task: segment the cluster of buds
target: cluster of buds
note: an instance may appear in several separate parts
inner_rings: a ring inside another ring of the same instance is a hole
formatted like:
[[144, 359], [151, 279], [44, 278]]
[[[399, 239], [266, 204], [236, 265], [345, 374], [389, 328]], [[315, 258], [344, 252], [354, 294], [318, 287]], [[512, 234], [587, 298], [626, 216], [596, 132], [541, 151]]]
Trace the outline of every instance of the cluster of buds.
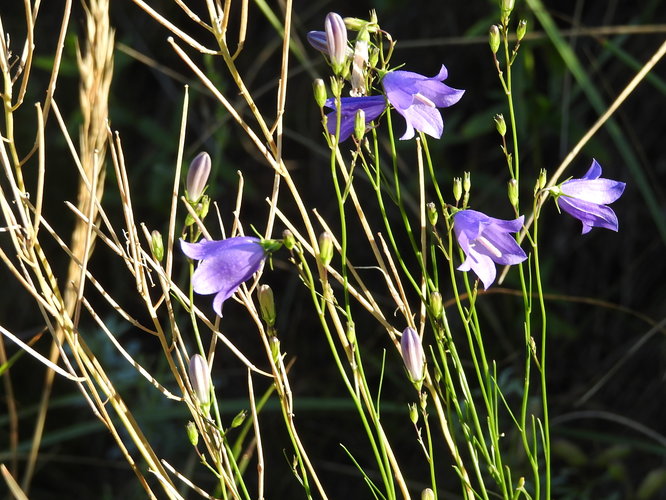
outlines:
[[[210, 201], [209, 197], [205, 194], [211, 170], [211, 159], [207, 152], [201, 152], [191, 161], [188, 171], [186, 181], [186, 199], [198, 217], [202, 220], [207, 214], [209, 209]], [[188, 214], [185, 224], [188, 227], [195, 223], [194, 217]]]

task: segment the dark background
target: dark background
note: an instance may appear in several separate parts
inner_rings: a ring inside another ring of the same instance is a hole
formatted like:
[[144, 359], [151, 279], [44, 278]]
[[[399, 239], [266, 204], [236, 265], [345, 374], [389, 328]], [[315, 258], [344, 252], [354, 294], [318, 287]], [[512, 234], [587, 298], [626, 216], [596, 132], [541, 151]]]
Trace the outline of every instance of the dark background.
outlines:
[[[664, 493], [647, 494], [646, 478], [663, 479], [666, 469], [666, 327], [652, 328], [666, 317], [665, 254], [665, 197], [666, 66], [662, 61], [613, 117], [640, 171], [628, 167], [617, 139], [604, 127], [585, 147], [564, 176], [581, 177], [595, 157], [604, 168], [604, 176], [628, 183], [624, 196], [613, 205], [621, 224], [618, 234], [599, 229], [581, 237], [579, 222], [560, 214], [550, 202], [543, 212], [541, 251], [550, 327], [548, 362], [554, 463], [553, 498], [666, 498]], [[191, 85], [186, 159], [205, 149], [214, 159], [209, 195], [220, 204], [225, 222], [231, 223], [239, 169], [245, 177], [244, 225], [263, 227], [273, 174], [223, 108], [205, 91], [165, 41], [169, 33], [130, 1], [113, 1], [110, 10], [117, 43], [110, 109], [111, 127], [121, 135], [134, 193], [135, 219], [165, 231], [185, 82]], [[499, 18], [496, 2], [480, 0], [462, 2], [406, 1], [315, 3], [295, 1], [294, 34], [303, 44], [307, 30], [322, 29], [325, 14], [332, 9], [344, 16], [364, 17], [375, 7], [381, 26], [399, 41], [392, 64], [406, 63], [406, 69], [434, 76], [443, 62], [449, 70], [448, 85], [467, 90], [459, 105], [443, 111], [446, 131], [441, 141], [429, 142], [441, 185], [448, 194], [452, 178], [472, 171], [472, 205], [501, 218], [512, 217], [504, 194], [507, 176], [492, 118], [499, 111], [509, 116], [486, 41], [487, 28]], [[371, 498], [370, 493], [339, 443], [344, 443], [372, 473], [372, 460], [352, 408], [340, 384], [303, 287], [282, 252], [274, 258], [275, 269], [263, 278], [275, 289], [282, 349], [297, 360], [291, 377], [300, 432], [332, 498]], [[531, 37], [523, 43], [514, 73], [524, 192], [523, 199], [530, 199], [532, 183], [542, 167], [552, 172], [599, 115], [524, 2], [518, 1], [513, 19], [527, 18]], [[144, 494], [105, 429], [97, 422], [72, 384], [58, 379], [30, 498], [138, 498]], [[561, 30], [580, 29], [580, 34], [566, 38], [607, 106], [665, 39], [666, 3], [660, 0], [636, 2], [547, 2], [543, 3]], [[304, 45], [308, 61], [292, 59], [285, 124], [284, 157], [306, 201], [332, 221], [338, 216], [318, 114], [311, 96], [312, 78], [329, 74], [318, 53]], [[194, 480], [206, 488], [213, 478], [198, 465], [185, 436], [186, 413], [142, 381], [90, 324], [86, 339], [106, 366], [159, 454], [176, 463], [187, 464]], [[509, 400], [521, 390], [522, 340], [519, 299], [507, 292], [518, 283], [511, 276], [505, 285], [480, 299], [487, 337]], [[256, 7], [251, 5], [246, 47], [237, 64], [266, 116], [274, 115], [275, 87], [281, 40]], [[406, 415], [406, 404], [415, 398], [401, 371], [386, 374], [383, 423], [397, 435], [394, 444], [415, 494], [427, 485], [427, 468]], [[53, 120], [48, 123], [47, 218], [63, 234], [70, 234], [72, 218], [63, 213], [63, 201], [76, 199], [76, 172]], [[302, 494], [282, 451], [290, 449], [275, 405], [268, 404], [262, 420], [269, 498], [296, 498]], [[41, 9], [35, 37], [38, 55], [26, 103], [43, 101], [61, 14], [61, 2], [48, 2]], [[83, 29], [83, 14], [78, 2], [73, 13], [56, 98], [74, 138], [79, 126], [75, 38]], [[28, 450], [44, 369], [25, 355], [11, 371], [21, 415], [21, 450]], [[41, 324], [33, 302], [3, 270], [0, 305], [3, 326], [28, 338]], [[245, 404], [244, 368], [228, 354], [219, 354], [214, 377], [227, 423]], [[114, 332], [132, 355], [159, 378], [167, 375], [158, 343], [119, 323]], [[376, 325], [359, 314], [356, 331], [372, 372], [378, 374], [383, 348], [392, 367], [401, 363]], [[252, 360], [261, 361], [259, 341], [237, 303], [225, 304], [224, 330]], [[99, 277], [129, 311], [141, 316], [141, 304], [135, 303], [110, 256], [99, 244], [91, 264]], [[243, 107], [221, 62], [190, 52], [231, 100]], [[0, 13], [17, 51], [24, 41], [22, 11], [2, 2]], [[413, 143], [399, 144], [403, 190], [416, 193]], [[170, 1], [155, 7], [184, 30], [213, 45]], [[587, 34], [587, 27], [624, 27], [657, 25], [643, 34]], [[456, 478], [440, 452], [441, 490], [456, 499]], [[30, 126], [17, 130], [24, 152], [33, 144], [31, 105], [21, 110]], [[107, 211], [120, 219], [119, 202], [111, 174], [104, 203]], [[0, 409], [0, 461], [5, 462], [7, 418]], [[52, 247], [56, 269], [64, 277], [66, 261]], [[362, 263], [367, 249], [351, 248], [352, 258]], [[152, 66], [134, 58], [127, 47], [154, 61]], [[655, 198], [658, 212], [649, 210], [645, 197]], [[289, 212], [289, 198], [284, 189], [282, 208]], [[47, 338], [35, 347], [46, 349]]]

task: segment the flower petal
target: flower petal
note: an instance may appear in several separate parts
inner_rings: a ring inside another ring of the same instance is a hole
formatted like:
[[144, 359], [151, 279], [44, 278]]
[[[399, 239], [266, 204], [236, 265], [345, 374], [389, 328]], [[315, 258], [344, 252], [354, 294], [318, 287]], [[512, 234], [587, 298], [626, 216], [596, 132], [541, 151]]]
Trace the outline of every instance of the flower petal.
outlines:
[[[342, 142], [351, 136], [354, 130], [355, 118], [356, 113], [360, 108], [364, 111], [366, 124], [374, 120], [382, 114], [386, 107], [386, 99], [382, 96], [366, 96], [362, 97], [345, 97], [341, 98], [341, 107], [340, 140]], [[336, 131], [336, 111], [327, 113], [327, 129], [330, 134], [334, 135]], [[325, 102], [325, 106], [331, 109], [336, 110], [335, 99], [331, 98]]]
[[609, 229], [617, 232], [619, 228], [619, 224], [616, 214], [610, 207], [574, 198], [570, 198], [562, 196], [557, 199], [558, 206], [563, 210], [581, 221], [583, 225], [582, 234], [586, 234], [594, 227], [600, 227]]
[[491, 258], [472, 250], [467, 255], [466, 260], [456, 269], [463, 271], [467, 271], [472, 270], [481, 281], [483, 283], [484, 289], [488, 289], [494, 282], [496, 275], [496, 269], [495, 264]]
[[618, 181], [602, 178], [590, 179], [592, 180], [580, 179], [574, 179], [564, 182], [561, 186], [561, 190], [564, 195], [592, 203], [603, 204], [608, 204], [617, 200], [622, 194], [625, 188], [626, 184]]
[[414, 129], [418, 130], [435, 138], [440, 139], [443, 132], [443, 121], [440, 112], [435, 108], [422, 104], [415, 104], [405, 109], [395, 108], [405, 119], [407, 123], [407, 130], [399, 140], [411, 139], [414, 135]]

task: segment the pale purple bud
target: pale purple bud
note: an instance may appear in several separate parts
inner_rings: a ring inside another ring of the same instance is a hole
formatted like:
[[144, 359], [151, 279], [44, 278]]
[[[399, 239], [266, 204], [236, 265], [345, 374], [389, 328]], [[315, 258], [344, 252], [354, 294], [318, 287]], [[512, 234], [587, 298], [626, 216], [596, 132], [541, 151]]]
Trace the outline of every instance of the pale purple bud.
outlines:
[[194, 158], [190, 164], [187, 176], [186, 186], [187, 196], [190, 201], [197, 202], [203, 194], [207, 184], [211, 169], [211, 159], [207, 152], [201, 152]]
[[325, 19], [325, 29], [328, 47], [328, 54], [334, 70], [337, 73], [342, 71], [347, 57], [347, 30], [343, 19], [339, 14], [330, 12]]
[[195, 354], [190, 358], [189, 369], [190, 382], [193, 390], [199, 403], [203, 405], [209, 404], [210, 400], [210, 395], [211, 383], [209, 367], [205, 359], [199, 354]]
[[424, 369], [425, 357], [420, 337], [416, 331], [411, 327], [407, 327], [402, 333], [401, 344], [402, 357], [406, 368], [413, 382], [417, 382], [423, 380], [424, 374]]

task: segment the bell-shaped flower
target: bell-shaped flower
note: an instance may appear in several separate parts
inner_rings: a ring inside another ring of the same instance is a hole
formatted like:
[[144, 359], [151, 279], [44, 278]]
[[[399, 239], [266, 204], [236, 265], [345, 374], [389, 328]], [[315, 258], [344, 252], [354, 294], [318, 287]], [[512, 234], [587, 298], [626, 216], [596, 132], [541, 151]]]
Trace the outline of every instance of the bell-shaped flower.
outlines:
[[563, 183], [557, 188], [552, 188], [558, 207], [582, 222], [582, 234], [586, 234], [594, 227], [600, 227], [618, 231], [618, 221], [616, 215], [612, 209], [605, 205], [615, 201], [621, 196], [625, 188], [626, 183], [600, 177], [602, 173], [601, 167], [597, 161], [593, 159], [591, 166], [585, 175], [579, 179], [571, 179]]
[[524, 216], [511, 220], [496, 219], [474, 210], [463, 210], [456, 213], [453, 218], [455, 235], [459, 244], [466, 256], [465, 261], [459, 266], [457, 270], [466, 271], [472, 270], [482, 282], [485, 289], [489, 288], [495, 280], [496, 274], [495, 264], [506, 265], [513, 265], [525, 261], [527, 256], [511, 234], [519, 231], [523, 225]]
[[439, 73], [435, 76], [430, 78], [413, 72], [399, 70], [387, 73], [383, 78], [382, 82], [388, 101], [405, 119], [408, 127], [400, 139], [405, 140], [413, 138], [416, 130], [436, 138], [440, 138], [443, 132], [443, 122], [441, 114], [437, 108], [448, 107], [458, 102], [465, 92], [440, 83], [447, 78], [448, 72], [443, 64]]
[[[339, 141], [342, 142], [351, 136], [354, 131], [356, 113], [360, 108], [364, 111], [366, 124], [374, 120], [382, 114], [386, 107], [386, 99], [382, 96], [367, 96], [363, 97], [341, 97], [341, 116]], [[327, 129], [330, 134], [334, 135], [336, 131], [336, 123], [337, 117], [336, 112], [336, 102], [334, 98], [330, 98], [326, 101], [325, 106], [335, 111], [327, 114]]]
[[424, 372], [425, 356], [421, 340], [417, 332], [412, 327], [408, 327], [402, 332], [401, 343], [401, 352], [405, 366], [410, 377], [413, 382], [419, 382], [423, 380], [424, 376]]
[[210, 294], [216, 294], [213, 303], [213, 308], [218, 315], [222, 317], [222, 306], [224, 301], [234, 294], [240, 285], [252, 277], [260, 268], [267, 255], [266, 251], [259, 238], [242, 236], [230, 238], [218, 241], [212, 240], [203, 240], [197, 243], [189, 243], [181, 240], [181, 248], [184, 254], [192, 259], [200, 261], [192, 277], [192, 285], [194, 292], [205, 295]]

